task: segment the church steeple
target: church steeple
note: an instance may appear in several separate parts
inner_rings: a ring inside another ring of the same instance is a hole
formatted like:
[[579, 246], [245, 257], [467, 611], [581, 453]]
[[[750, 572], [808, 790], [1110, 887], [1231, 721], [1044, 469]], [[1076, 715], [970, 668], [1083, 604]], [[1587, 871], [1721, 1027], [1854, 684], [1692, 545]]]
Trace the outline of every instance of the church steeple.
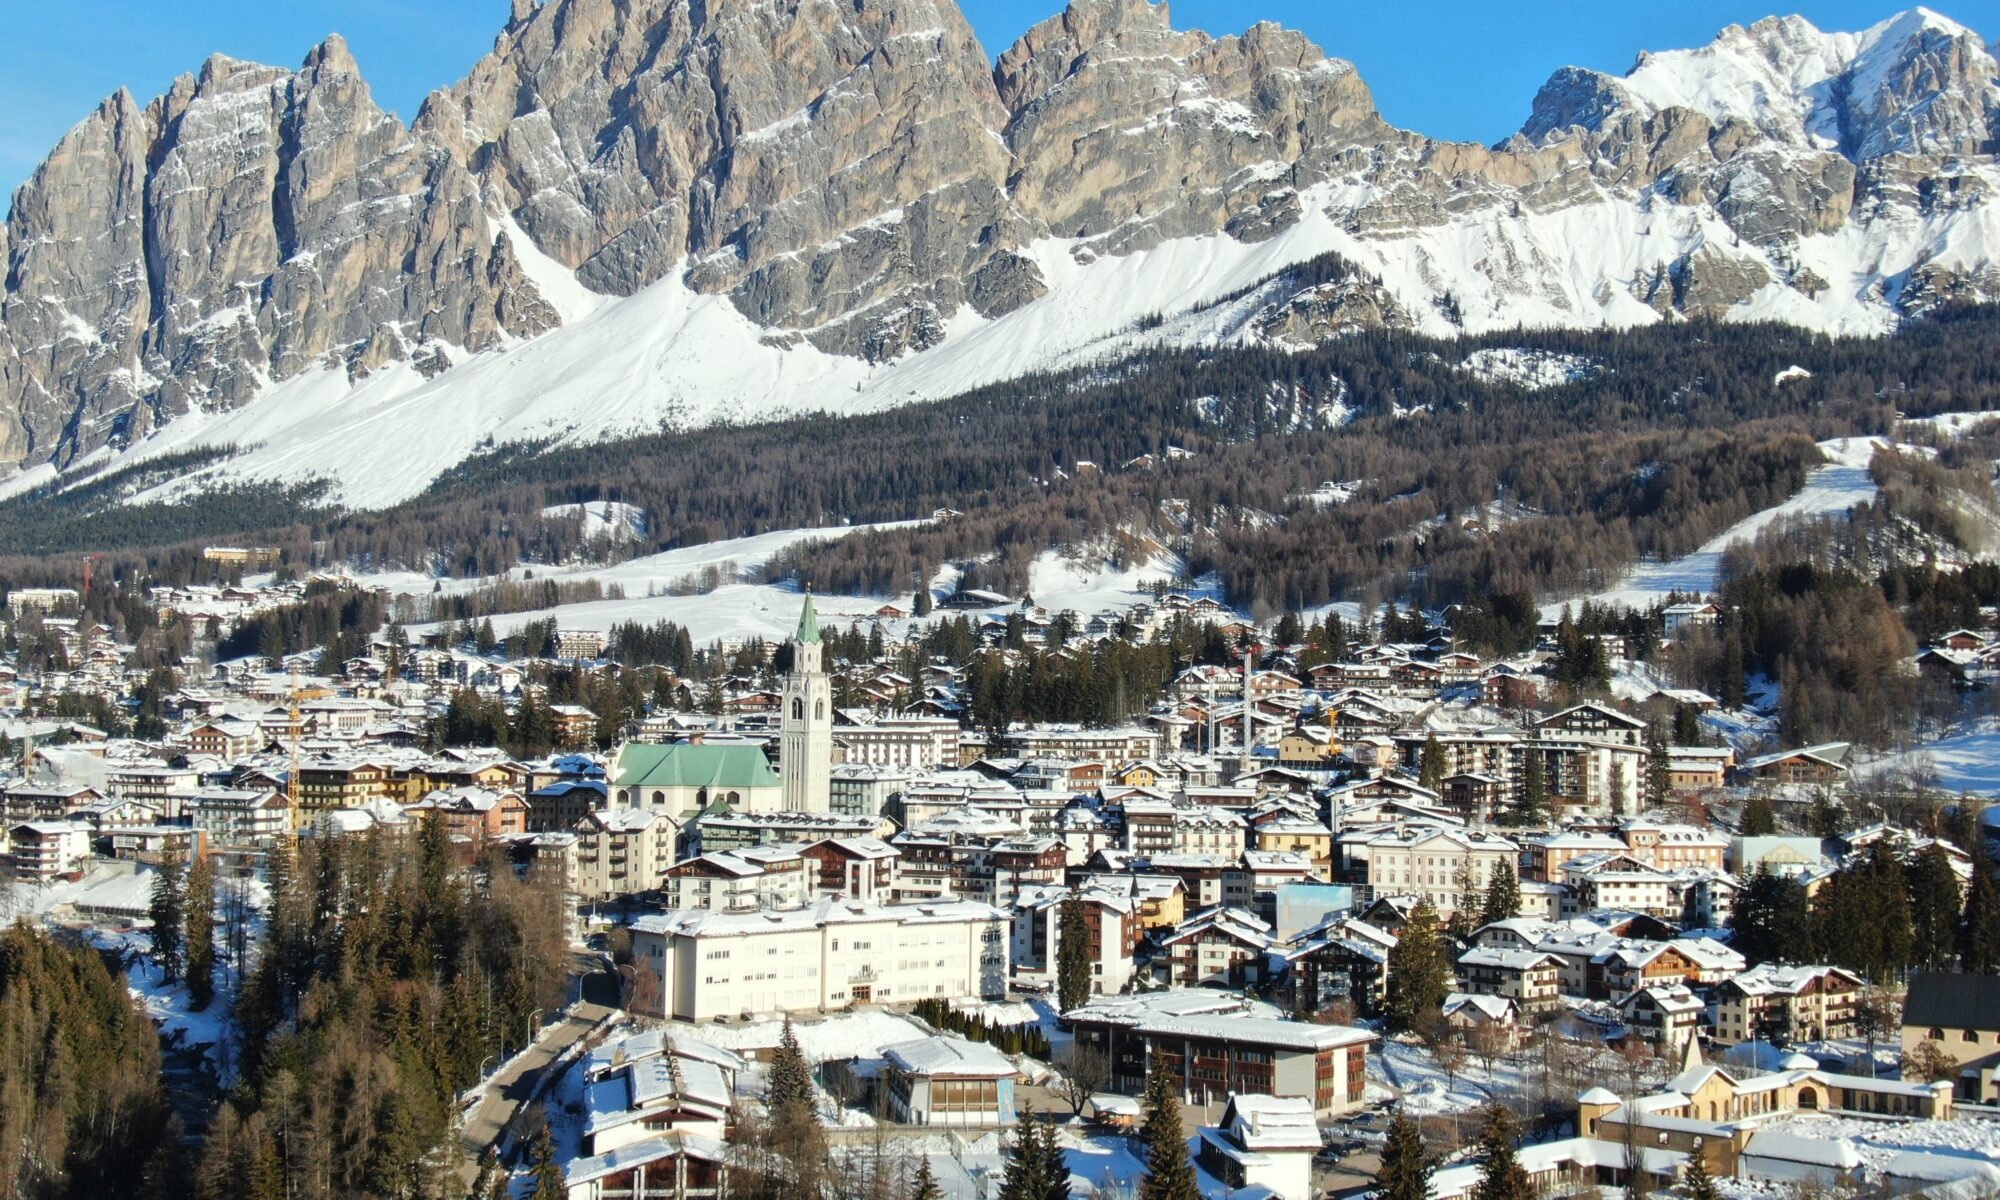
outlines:
[[820, 638], [816, 616], [811, 593], [807, 590], [795, 638], [799, 644], [819, 644]]
[[823, 651], [813, 597], [807, 592], [793, 643], [792, 666], [783, 684], [780, 747], [781, 804], [786, 811], [827, 813], [830, 807], [831, 728], [833, 723], [831, 684], [822, 664]]

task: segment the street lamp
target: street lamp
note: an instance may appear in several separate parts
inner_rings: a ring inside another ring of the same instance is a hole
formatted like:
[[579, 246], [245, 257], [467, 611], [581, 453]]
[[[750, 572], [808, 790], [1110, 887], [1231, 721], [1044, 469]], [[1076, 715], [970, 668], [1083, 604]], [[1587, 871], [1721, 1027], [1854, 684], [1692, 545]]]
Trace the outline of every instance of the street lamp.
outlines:
[[536, 1021], [543, 1014], [543, 1009], [537, 1008], [529, 1014], [526, 1027], [526, 1044], [532, 1044], [536, 1027]]

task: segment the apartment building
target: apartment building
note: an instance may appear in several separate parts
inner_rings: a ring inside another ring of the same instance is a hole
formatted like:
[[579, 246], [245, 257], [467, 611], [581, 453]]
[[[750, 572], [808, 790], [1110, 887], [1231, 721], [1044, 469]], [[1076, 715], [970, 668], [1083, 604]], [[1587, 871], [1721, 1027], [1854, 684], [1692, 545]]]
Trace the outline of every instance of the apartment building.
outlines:
[[824, 897], [801, 909], [748, 913], [684, 910], [640, 918], [633, 926], [634, 955], [643, 968], [657, 972], [662, 987], [646, 1014], [695, 1021], [752, 1013], [813, 1012], [872, 1002], [906, 1002], [928, 997], [1001, 997], [1009, 978], [1008, 915], [991, 906], [969, 901], [943, 901], [887, 906]]
[[1789, 1041], [1833, 1040], [1851, 1036], [1855, 1032], [1856, 1007], [1867, 984], [1860, 976], [1841, 968], [1821, 965], [1794, 966], [1763, 963], [1723, 983], [1716, 991], [1715, 1037], [1724, 1041], [1739, 1041], [1777, 1036]]

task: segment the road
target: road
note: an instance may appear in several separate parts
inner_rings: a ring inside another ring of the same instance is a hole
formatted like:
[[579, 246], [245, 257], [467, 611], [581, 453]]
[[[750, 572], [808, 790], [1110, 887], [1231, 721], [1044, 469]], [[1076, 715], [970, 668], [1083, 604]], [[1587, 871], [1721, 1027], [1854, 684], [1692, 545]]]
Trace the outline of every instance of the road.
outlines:
[[545, 1025], [537, 1034], [532, 1048], [512, 1058], [482, 1084], [480, 1099], [462, 1123], [461, 1144], [467, 1154], [459, 1169], [468, 1186], [476, 1179], [479, 1159], [495, 1144], [535, 1090], [548, 1066], [606, 1017], [614, 1014], [619, 993], [619, 978], [608, 970], [601, 955], [578, 953], [572, 956], [571, 1003], [562, 1019]]

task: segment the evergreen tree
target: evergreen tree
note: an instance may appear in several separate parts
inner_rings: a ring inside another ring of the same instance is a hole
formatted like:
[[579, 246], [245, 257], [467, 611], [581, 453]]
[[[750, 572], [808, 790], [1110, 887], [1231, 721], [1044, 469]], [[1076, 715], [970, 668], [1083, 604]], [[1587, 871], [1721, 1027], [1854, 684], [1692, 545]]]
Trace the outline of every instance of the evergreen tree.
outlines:
[[1392, 1033], [1417, 1029], [1440, 1009], [1451, 988], [1452, 966], [1435, 910], [1427, 900], [1419, 903], [1387, 956], [1387, 997], [1384, 1016]]
[[1688, 1164], [1681, 1179], [1687, 1200], [1722, 1200], [1721, 1192], [1708, 1170], [1704, 1153], [1697, 1151], [1688, 1155]]
[[568, 1193], [562, 1166], [557, 1162], [553, 1137], [546, 1115], [535, 1124], [528, 1148], [528, 1163], [531, 1186], [528, 1200], [567, 1200]]
[[1672, 781], [1671, 762], [1666, 741], [1657, 729], [1649, 729], [1646, 736], [1647, 750], [1644, 803], [1650, 809], [1664, 808], [1672, 801]]
[[1140, 1189], [1139, 1200], [1200, 1200], [1193, 1167], [1188, 1152], [1180, 1105], [1169, 1070], [1163, 1061], [1157, 1058], [1149, 1066], [1142, 1104], [1141, 1140], [1146, 1144], [1147, 1172]]
[[197, 854], [186, 876], [183, 917], [186, 973], [190, 989], [191, 1007], [196, 1011], [206, 1010], [213, 997], [215, 960], [214, 943], [215, 923], [214, 919], [215, 899], [213, 866], [208, 854]]
[[1516, 1157], [1514, 1121], [1505, 1106], [1496, 1102], [1487, 1106], [1483, 1114], [1479, 1151], [1481, 1162], [1480, 1178], [1471, 1190], [1470, 1200], [1535, 1200], [1536, 1193], [1527, 1173]]
[[1912, 960], [1916, 964], [1933, 970], [1948, 968], [1957, 958], [1959, 917], [1963, 902], [1958, 881], [1948, 853], [1939, 845], [1931, 845], [1920, 852], [1908, 874], [1909, 902], [1913, 934]]
[[1537, 826], [1547, 820], [1549, 813], [1549, 796], [1545, 762], [1541, 753], [1531, 747], [1525, 750], [1521, 785], [1507, 823], [1523, 827]]
[[481, 656], [491, 655], [499, 644], [492, 621], [490, 617], [482, 619], [475, 635], [474, 644], [476, 653]]
[[1520, 906], [1520, 895], [1518, 878], [1511, 862], [1503, 859], [1489, 880], [1479, 919], [1481, 926], [1497, 921], [1509, 919], [1518, 915]]
[[1810, 945], [1811, 929], [1808, 900], [1804, 887], [1795, 880], [1775, 875], [1761, 864], [1740, 895], [1730, 924], [1736, 933], [1731, 945], [1753, 965], [1766, 961], [1799, 962]]
[[922, 618], [930, 617], [933, 610], [933, 599], [928, 585], [921, 579], [914, 593], [912, 613], [915, 617]]
[[1847, 812], [1833, 800], [1830, 790], [1823, 787], [1816, 793], [1811, 814], [1812, 834], [1823, 839], [1834, 838], [1846, 832], [1849, 824]]
[[1009, 1150], [998, 1200], [1068, 1200], [1069, 1192], [1066, 1160], [1053, 1128], [1025, 1113]]
[[786, 1114], [813, 1113], [816, 1109], [813, 1084], [809, 1067], [788, 1016], [784, 1022], [778, 1047], [774, 1053], [769, 1079], [766, 1101], [767, 1108], [774, 1121]]
[[1987, 974], [2000, 972], [2000, 886], [1996, 884], [1986, 842], [1975, 826], [1972, 851], [1973, 872], [1967, 891], [1959, 941], [1959, 960], [1961, 968], [1968, 972]]
[[1441, 791], [1445, 765], [1443, 750], [1436, 736], [1433, 732], [1427, 735], [1422, 747], [1420, 758], [1419, 785], [1436, 794]]
[[1088, 1003], [1092, 992], [1090, 930], [1083, 902], [1074, 895], [1063, 902], [1059, 916], [1057, 958], [1057, 989], [1061, 1011], [1067, 1012]]
[[[943, 1200], [943, 1194], [930, 1168], [928, 1155], [921, 1154], [917, 1155], [917, 1166], [909, 1188], [909, 1200]], [[927, 597], [927, 593], [920, 592], [919, 597]]]
[[1399, 1112], [1391, 1120], [1380, 1162], [1375, 1200], [1430, 1200], [1430, 1179], [1434, 1165], [1426, 1156], [1421, 1132], [1416, 1121]]
[[183, 918], [185, 902], [184, 887], [184, 869], [177, 842], [169, 841], [163, 851], [152, 882], [149, 909], [154, 960], [168, 981], [179, 980], [183, 970], [184, 939]]
[[1776, 834], [1777, 830], [1775, 812], [1768, 796], [1758, 792], [1744, 804], [1739, 824], [1739, 833], [1744, 837], [1767, 836]]

